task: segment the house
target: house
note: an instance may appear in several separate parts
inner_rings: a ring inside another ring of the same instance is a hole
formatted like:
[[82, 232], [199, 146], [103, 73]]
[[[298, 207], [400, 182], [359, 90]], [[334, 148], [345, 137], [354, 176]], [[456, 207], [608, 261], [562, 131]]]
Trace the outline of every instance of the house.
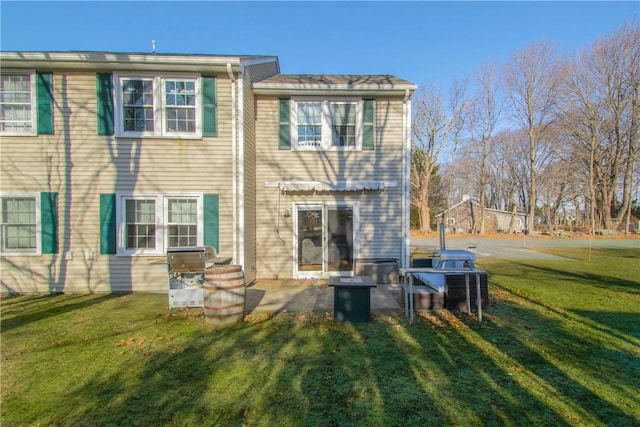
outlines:
[[[481, 205], [477, 202], [467, 197], [463, 197], [462, 201], [437, 215], [439, 222], [444, 222], [449, 232], [456, 233], [477, 233], [480, 227]], [[485, 233], [520, 233], [525, 231], [525, 214], [494, 209], [489, 208], [485, 208]]]
[[242, 267], [248, 284], [260, 278], [298, 278], [356, 274], [357, 258], [394, 258], [405, 264], [408, 259], [408, 190], [410, 97], [416, 85], [391, 76], [313, 76], [280, 74], [278, 57], [94, 52], [0, 52], [1, 72], [0, 131], [1, 273], [2, 292], [127, 291], [167, 291], [166, 248], [174, 246], [210, 246]]

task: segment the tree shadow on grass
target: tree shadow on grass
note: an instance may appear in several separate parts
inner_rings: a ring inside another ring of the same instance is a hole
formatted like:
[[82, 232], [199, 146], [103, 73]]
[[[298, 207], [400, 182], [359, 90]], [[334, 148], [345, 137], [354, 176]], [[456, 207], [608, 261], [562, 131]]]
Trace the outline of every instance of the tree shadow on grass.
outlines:
[[[486, 331], [479, 331], [480, 337], [499, 352], [511, 358], [522, 370], [520, 375], [532, 383], [539, 394], [552, 396], [558, 411], [574, 412], [576, 417], [582, 417], [583, 422], [612, 425], [631, 425], [639, 422], [637, 408], [640, 403], [640, 389], [636, 380], [640, 374], [640, 367], [634, 362], [640, 352], [640, 347], [626, 336], [618, 334], [611, 334], [610, 330], [601, 328], [598, 323], [586, 321], [578, 316], [550, 307], [535, 300], [512, 293], [516, 301], [500, 302], [501, 314], [508, 316], [505, 324], [509, 326]], [[534, 412], [542, 414], [546, 409], [538, 407]], [[612, 393], [617, 394], [623, 398], [610, 398]], [[486, 347], [483, 343], [477, 347]]]
[[[330, 314], [264, 314], [247, 316], [243, 322], [221, 329], [208, 328], [197, 312], [135, 314], [128, 323], [111, 321], [105, 331], [114, 342], [113, 347], [100, 346], [100, 362], [84, 365], [70, 355], [56, 363], [57, 372], [80, 372], [63, 390], [46, 395], [37, 405], [37, 418], [23, 419], [15, 396], [3, 402], [13, 413], [3, 412], [3, 421], [19, 424], [90, 425], [363, 425], [367, 426], [528, 424], [541, 425], [572, 425], [571, 410], [578, 410], [579, 420], [630, 425], [634, 419], [577, 378], [593, 377], [595, 382], [611, 374], [612, 364], [580, 367], [580, 358], [589, 361], [588, 350], [595, 342], [569, 331], [555, 314], [541, 315], [526, 306], [527, 302], [507, 300], [493, 304], [481, 326], [463, 314], [456, 316], [445, 310], [436, 314], [421, 314], [414, 326], [409, 326], [401, 314], [375, 314], [373, 322], [357, 324], [333, 322]], [[576, 340], [579, 354], [570, 360], [571, 373], [557, 366], [545, 352], [561, 355]], [[617, 391], [638, 390], [633, 383], [634, 368], [628, 368], [610, 378], [620, 380]], [[136, 294], [127, 302], [108, 309], [115, 318], [135, 309]], [[552, 331], [550, 343], [545, 334], [530, 336], [526, 325], [537, 323]], [[608, 359], [630, 360], [623, 351], [604, 349], [600, 355]], [[92, 308], [87, 306], [81, 317], [91, 316]], [[549, 400], [543, 397], [544, 393], [554, 393]], [[94, 336], [94, 341], [103, 342], [104, 338]]]
[[[567, 310], [576, 315], [590, 320], [598, 324], [604, 325], [603, 331], [615, 334], [615, 331], [619, 331], [620, 333], [629, 335], [637, 340], [634, 344], [640, 345], [640, 313], [610, 311], [580, 310]], [[629, 340], [623, 335], [617, 335], [617, 338]]]
[[25, 326], [31, 323], [92, 306], [121, 296], [125, 294], [73, 294], [69, 295], [55, 294], [47, 294], [34, 297], [12, 299], [7, 302], [5, 302], [3, 297], [2, 312], [2, 331], [6, 332], [13, 329]]

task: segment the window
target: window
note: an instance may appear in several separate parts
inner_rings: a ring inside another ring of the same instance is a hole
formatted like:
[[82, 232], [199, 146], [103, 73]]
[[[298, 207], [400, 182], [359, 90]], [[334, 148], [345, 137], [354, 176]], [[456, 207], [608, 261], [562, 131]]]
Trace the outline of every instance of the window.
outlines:
[[156, 202], [152, 199], [138, 200], [134, 199], [126, 200], [126, 213], [125, 217], [126, 225], [126, 250], [139, 250], [156, 249], [156, 221], [155, 216]]
[[116, 79], [116, 111], [117, 136], [148, 136], [152, 137], [173, 136], [200, 137], [202, 133], [202, 102], [200, 98], [200, 91], [201, 79], [195, 76], [181, 77], [147, 76], [134, 76], [118, 75]]
[[2, 222], [2, 252], [37, 252], [37, 234], [36, 197], [3, 197], [1, 218]]
[[26, 74], [4, 74], [0, 75], [0, 133], [11, 134], [35, 134], [34, 118], [35, 114], [34, 108], [35, 102], [34, 73]]
[[356, 108], [357, 104], [353, 103], [331, 103], [331, 110], [332, 134], [332, 145], [339, 147], [355, 147], [356, 137]]
[[168, 219], [167, 219], [169, 239], [168, 247], [183, 246], [197, 246], [197, 199], [184, 199], [170, 198], [168, 201]]
[[165, 94], [164, 98], [165, 102], [166, 118], [166, 131], [176, 133], [190, 133], [192, 134], [196, 132], [196, 96], [195, 81], [191, 80], [167, 80], [165, 83]]
[[294, 126], [292, 126], [293, 132], [292, 139], [294, 143], [294, 148], [303, 149], [313, 148], [318, 149], [362, 149], [362, 122], [363, 102], [352, 100], [302, 100], [293, 101], [292, 113]]
[[322, 103], [316, 102], [301, 103], [298, 103], [297, 118], [298, 116], [298, 146], [320, 146], [322, 142]]
[[139, 132], [141, 133], [154, 131], [153, 91], [153, 80], [144, 80], [124, 79], [122, 82], [123, 123], [125, 132]]
[[203, 241], [203, 199], [202, 195], [167, 197], [157, 195], [145, 196], [121, 195], [118, 199], [117, 216], [116, 220], [119, 225], [118, 253], [123, 255], [144, 254], [163, 254], [167, 247], [180, 246], [194, 246], [201, 245]]

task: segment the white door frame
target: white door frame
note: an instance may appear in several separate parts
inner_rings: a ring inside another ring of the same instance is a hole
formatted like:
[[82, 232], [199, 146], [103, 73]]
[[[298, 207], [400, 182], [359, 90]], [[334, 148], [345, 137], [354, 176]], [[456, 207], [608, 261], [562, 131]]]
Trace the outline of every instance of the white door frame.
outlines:
[[[304, 202], [295, 202], [292, 204], [293, 220], [293, 242], [292, 246], [293, 254], [292, 273], [294, 279], [321, 278], [327, 278], [333, 276], [351, 276], [354, 274], [355, 264], [359, 250], [359, 231], [360, 227], [359, 208], [359, 202], [331, 201], [306, 201]], [[328, 252], [328, 247], [326, 227], [326, 214], [328, 208], [338, 208], [341, 207], [348, 207], [352, 209], [353, 219], [352, 265], [352, 271], [331, 271], [325, 270], [327, 262]], [[322, 224], [323, 254], [323, 266], [321, 271], [298, 271], [299, 262], [298, 255], [299, 251], [298, 226], [298, 207], [322, 209], [324, 219]]]

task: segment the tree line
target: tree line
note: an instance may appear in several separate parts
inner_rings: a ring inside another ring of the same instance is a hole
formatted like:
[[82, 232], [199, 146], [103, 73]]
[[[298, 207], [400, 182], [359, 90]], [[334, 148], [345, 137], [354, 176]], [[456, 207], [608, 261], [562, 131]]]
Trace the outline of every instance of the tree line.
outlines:
[[592, 234], [602, 229], [628, 231], [633, 218], [638, 216], [638, 187], [640, 180], [640, 29], [636, 23], [625, 25], [598, 39], [589, 48], [570, 54], [560, 55], [552, 42], [540, 41], [514, 52], [504, 64], [484, 64], [474, 75], [453, 82], [446, 98], [436, 83], [422, 85], [413, 96], [412, 149], [411, 181], [412, 185], [412, 205], [419, 231], [430, 232], [435, 223], [434, 216], [461, 200], [463, 195], [469, 195], [480, 204], [482, 211], [474, 227], [475, 232], [485, 234], [485, 208], [526, 213], [526, 231], [534, 232], [534, 222], [543, 222], [546, 227], [577, 226]]

